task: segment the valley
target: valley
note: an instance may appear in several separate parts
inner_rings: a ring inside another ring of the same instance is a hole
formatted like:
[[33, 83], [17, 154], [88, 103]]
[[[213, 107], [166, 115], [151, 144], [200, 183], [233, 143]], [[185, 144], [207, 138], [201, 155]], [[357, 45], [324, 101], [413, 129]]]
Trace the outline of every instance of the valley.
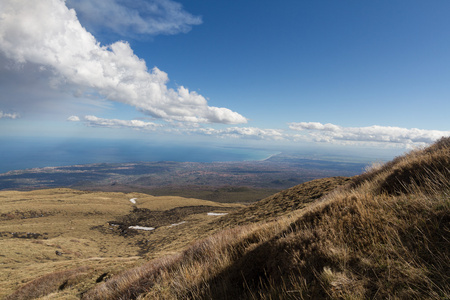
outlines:
[[[125, 268], [139, 265], [150, 259], [178, 251], [194, 240], [218, 229], [219, 227], [208, 225], [219, 217], [207, 213], [227, 213], [243, 207], [239, 204], [224, 204], [198, 199], [164, 196], [158, 197], [137, 193], [88, 192], [69, 189], [48, 189], [25, 192], [0, 191], [0, 242], [2, 251], [0, 255], [0, 267], [1, 297], [12, 292], [16, 287], [46, 273], [61, 271], [89, 264], [93, 267], [91, 276], [95, 277], [105, 273], [111, 276]], [[130, 228], [132, 226], [151, 227], [155, 229], [150, 231]]]

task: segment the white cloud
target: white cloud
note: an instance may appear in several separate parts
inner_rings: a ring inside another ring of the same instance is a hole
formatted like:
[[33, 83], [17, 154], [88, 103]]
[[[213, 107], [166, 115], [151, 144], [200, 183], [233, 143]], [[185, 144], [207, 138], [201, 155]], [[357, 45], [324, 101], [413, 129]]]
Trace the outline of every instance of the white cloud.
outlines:
[[187, 131], [204, 135], [220, 137], [233, 138], [245, 138], [265, 140], [281, 140], [286, 139], [282, 129], [262, 129], [254, 127], [230, 127], [224, 129], [204, 128], [192, 129]]
[[330, 123], [324, 124], [322, 124], [318, 122], [302, 122], [298, 123], [290, 123], [289, 127], [294, 130], [315, 130], [332, 131], [336, 131], [340, 130], [340, 127], [336, 125]]
[[301, 122], [299, 123], [290, 123], [288, 128], [298, 131], [306, 131], [304, 135], [297, 135], [297, 138], [306, 138], [318, 142], [345, 143], [349, 144], [358, 143], [381, 144], [397, 144], [406, 147], [426, 145], [432, 143], [443, 136], [450, 136], [450, 131], [427, 130], [414, 128], [410, 129], [405, 128], [375, 125], [367, 127], [343, 127], [329, 123], [325, 124], [314, 122]]
[[72, 122], [76, 122], [80, 121], [80, 118], [77, 116], [69, 116], [67, 120]]
[[204, 97], [181, 86], [175, 90], [167, 87], [168, 75], [155, 67], [151, 70], [147, 68], [146, 63], [135, 55], [127, 42], [119, 41], [108, 46], [101, 46], [94, 36], [85, 30], [78, 21], [75, 11], [67, 8], [63, 0], [42, 0], [38, 1], [16, 0], [1, 0], [0, 5], [0, 50], [8, 59], [21, 64], [31, 63], [44, 67], [53, 74], [51, 85], [61, 88], [66, 85], [76, 86], [81, 90], [88, 90], [110, 100], [130, 105], [147, 114], [157, 118], [186, 122], [238, 124], [248, 122], [245, 117], [228, 109], [209, 106]]
[[15, 119], [19, 118], [19, 115], [15, 113], [5, 113], [2, 111], [0, 111], [0, 119], [4, 118]]
[[66, 120], [74, 122], [81, 122], [86, 126], [93, 127], [116, 128], [129, 128], [141, 130], [148, 130], [153, 131], [157, 130], [166, 134], [193, 134], [211, 136], [221, 138], [239, 138], [246, 139], [269, 140], [284, 140], [286, 137], [283, 130], [273, 129], [262, 129], [254, 127], [232, 127], [221, 129], [216, 129], [209, 127], [202, 127], [198, 124], [192, 123], [176, 123], [178, 122], [163, 125], [139, 120], [130, 120], [108, 119], [102, 118], [92, 115], [87, 115], [82, 118], [75, 116], [71, 116]]
[[229, 127], [221, 129], [206, 127], [196, 123], [183, 123], [173, 122], [164, 125], [138, 120], [130, 120], [108, 119], [100, 118], [92, 115], [88, 115], [83, 118], [75, 116], [71, 116], [66, 120], [76, 122], [81, 120], [86, 126], [95, 127], [118, 128], [130, 128], [142, 130], [158, 131], [165, 134], [197, 135], [208, 136], [216, 138], [244, 139], [274, 141], [295, 142], [314, 142], [360, 146], [394, 147], [409, 148], [431, 144], [443, 136], [450, 136], [450, 131], [427, 130], [421, 129], [411, 129], [396, 127], [385, 126], [353, 127], [343, 127], [329, 123], [325, 124], [314, 122], [289, 123], [289, 128], [299, 133], [286, 132], [284, 129], [265, 129], [254, 127]]
[[122, 36], [170, 34], [184, 33], [191, 30], [192, 25], [198, 25], [202, 23], [201, 17], [194, 16], [184, 10], [181, 4], [170, 0], [94, 0], [68, 0], [67, 5], [76, 10], [78, 17], [83, 25], [95, 32], [103, 31], [106, 29]]
[[[157, 128], [162, 126], [152, 122], [147, 122], [139, 120], [128, 120], [112, 119], [108, 119], [100, 118], [92, 115], [88, 115], [83, 118], [84, 124], [88, 126], [94, 127], [115, 128], [129, 128], [141, 130], [154, 130]], [[69, 121], [80, 121], [80, 118], [76, 116], [72, 116], [67, 120], [72, 119]]]

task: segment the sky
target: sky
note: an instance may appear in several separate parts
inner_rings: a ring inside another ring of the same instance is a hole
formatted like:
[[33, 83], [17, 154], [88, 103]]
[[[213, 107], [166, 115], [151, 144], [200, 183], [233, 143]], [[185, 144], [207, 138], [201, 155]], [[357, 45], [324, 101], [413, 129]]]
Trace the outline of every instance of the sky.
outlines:
[[277, 145], [300, 149], [306, 145], [333, 147], [388, 149], [406, 150], [430, 144], [441, 137], [450, 135], [450, 2], [446, 0], [425, 1], [407, 0], [358, 1], [354, 0], [285, 0], [281, 1], [251, 0], [238, 1], [218, 0], [175, 1], [171, 0], [0, 0], [0, 139], [12, 137], [32, 138], [80, 138], [182, 142], [205, 144], [222, 142], [229, 145], [257, 145], [262, 148]]

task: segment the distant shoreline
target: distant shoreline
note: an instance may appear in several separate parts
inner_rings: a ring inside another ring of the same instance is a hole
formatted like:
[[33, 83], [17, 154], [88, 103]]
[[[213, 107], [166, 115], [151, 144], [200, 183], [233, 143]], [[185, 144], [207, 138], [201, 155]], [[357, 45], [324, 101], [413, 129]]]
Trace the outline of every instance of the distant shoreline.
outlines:
[[92, 141], [88, 139], [76, 139], [69, 141], [61, 141], [57, 139], [48, 139], [37, 141], [29, 139], [0, 138], [2, 145], [0, 149], [0, 156], [2, 160], [0, 167], [0, 173], [5, 173], [11, 171], [34, 169], [49, 167], [56, 167], [102, 163], [154, 162], [163, 161], [192, 162], [231, 162], [258, 161], [270, 158], [273, 152], [262, 149], [231, 147], [210, 147], [202, 145], [153, 145], [142, 142], [134, 142], [130, 144], [128, 140], [122, 142], [103, 140], [96, 141], [95, 147], [92, 149]]
[[265, 158], [258, 161], [265, 161], [270, 159], [271, 158], [280, 154], [282, 154], [282, 152], [279, 152], [272, 154]]

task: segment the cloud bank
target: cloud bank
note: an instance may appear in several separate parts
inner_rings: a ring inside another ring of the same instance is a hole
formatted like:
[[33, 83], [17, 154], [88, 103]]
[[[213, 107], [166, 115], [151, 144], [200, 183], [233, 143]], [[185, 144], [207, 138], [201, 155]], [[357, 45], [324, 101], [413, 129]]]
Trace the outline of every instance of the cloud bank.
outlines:
[[[92, 115], [88, 115], [83, 118], [84, 125], [92, 127], [116, 128], [128, 128], [140, 130], [154, 130], [158, 127], [161, 127], [161, 125], [151, 122], [147, 122], [139, 120], [130, 120], [108, 119], [100, 118]], [[70, 116], [67, 121], [77, 122], [82, 120], [77, 116]]]
[[244, 138], [248, 139], [269, 140], [284, 140], [286, 137], [283, 130], [279, 129], [262, 129], [254, 127], [231, 127], [223, 129], [203, 128], [193, 129], [189, 131], [199, 134], [210, 136], [222, 137], [229, 138]]
[[182, 4], [169, 0], [152, 0], [148, 1], [140, 0], [68, 0], [67, 5], [71, 8], [75, 9], [82, 24], [90, 30], [97, 32], [108, 30], [122, 36], [149, 35], [170, 34], [185, 33], [191, 30], [193, 25], [198, 25], [202, 23], [201, 17], [194, 16], [183, 10]]
[[166, 134], [185, 135], [193, 135], [206, 136], [215, 138], [238, 139], [296, 143], [300, 144], [313, 142], [357, 146], [374, 146], [384, 148], [401, 148], [408, 149], [428, 145], [433, 143], [437, 140], [444, 136], [450, 136], [450, 131], [427, 130], [414, 128], [410, 129], [397, 127], [381, 126], [376, 125], [367, 127], [344, 127], [329, 123], [325, 124], [314, 122], [301, 122], [288, 124], [291, 130], [250, 127], [231, 127], [220, 129], [210, 127], [194, 123], [177, 123], [159, 124], [137, 120], [128, 120], [108, 119], [100, 118], [92, 115], [88, 115], [82, 118], [75, 116], [71, 116], [66, 120], [76, 122], [81, 122], [86, 126], [92, 127], [115, 128], [131, 128], [137, 130], [149, 131]]
[[450, 136], [450, 131], [427, 130], [421, 129], [410, 129], [397, 127], [381, 126], [376, 125], [367, 127], [344, 127], [336, 125], [330, 123], [324, 124], [316, 122], [309, 122], [289, 123], [289, 128], [296, 132], [291, 132], [281, 129], [265, 129], [254, 127], [230, 127], [222, 129], [207, 127], [194, 123], [172, 123], [163, 125], [139, 120], [130, 120], [108, 119], [98, 117], [91, 115], [87, 115], [82, 118], [75, 116], [71, 116], [66, 120], [76, 122], [81, 122], [86, 126], [92, 127], [115, 128], [130, 128], [138, 130], [153, 131], [166, 134], [198, 135], [219, 138], [242, 139], [300, 143], [307, 142], [315, 142], [335, 144], [359, 146], [398, 147], [407, 149], [419, 146], [429, 145], [444, 136]]
[[0, 111], [0, 119], [5, 118], [11, 119], [15, 119], [19, 118], [19, 115], [15, 113], [5, 113], [2, 111]]
[[[20, 64], [32, 63], [52, 71], [53, 75], [51, 81], [53, 86], [61, 88], [68, 84], [110, 100], [133, 106], [147, 115], [171, 121], [235, 124], [246, 123], [247, 119], [238, 113], [225, 108], [209, 106], [206, 99], [197, 93], [181, 86], [176, 89], [167, 88], [168, 74], [155, 67], [149, 71], [144, 60], [136, 56], [127, 42], [119, 41], [107, 46], [102, 46], [91, 33], [87, 32], [81, 25], [74, 10], [66, 7], [64, 0], [42, 0], [38, 1], [18, 0], [1, 0], [0, 5], [0, 52], [10, 60]], [[167, 1], [160, 1], [157, 3], [170, 3]]]
[[169, 124], [164, 125], [138, 120], [130, 120], [106, 119], [91, 115], [87, 115], [82, 118], [75, 116], [70, 116], [66, 121], [77, 122], [81, 122], [86, 126], [93, 127], [116, 128], [130, 128], [140, 130], [157, 130], [166, 133], [191, 134], [196, 134], [205, 136], [210, 136], [222, 138], [239, 138], [265, 140], [281, 140], [285, 138], [283, 130], [273, 129], [262, 129], [254, 127], [231, 127], [223, 129], [216, 129], [208, 127], [200, 127], [199, 125], [191, 124]]
[[406, 147], [423, 145], [432, 143], [443, 136], [450, 136], [450, 131], [427, 130], [414, 128], [410, 129], [405, 128], [375, 125], [367, 127], [343, 127], [329, 123], [325, 124], [314, 122], [301, 122], [299, 123], [289, 123], [289, 128], [296, 131], [305, 132], [307, 137], [317, 142], [342, 143], [366, 143], [389, 144], [398, 144]]

